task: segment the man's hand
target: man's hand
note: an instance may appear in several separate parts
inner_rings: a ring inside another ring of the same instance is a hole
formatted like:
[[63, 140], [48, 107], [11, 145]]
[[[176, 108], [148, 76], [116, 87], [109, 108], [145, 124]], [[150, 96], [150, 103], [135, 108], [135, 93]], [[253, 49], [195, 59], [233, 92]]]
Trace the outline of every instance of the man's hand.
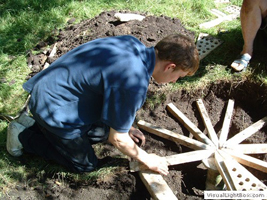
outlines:
[[144, 146], [145, 144], [145, 137], [143, 133], [138, 129], [135, 129], [134, 127], [131, 127], [130, 131], [129, 129], [129, 135], [134, 142], [139, 146]]
[[119, 150], [126, 155], [144, 164], [147, 168], [151, 170], [159, 173], [163, 175], [167, 175], [168, 173], [168, 165], [166, 159], [161, 157], [154, 154], [149, 154], [137, 146], [135, 142], [133, 141], [128, 133], [122, 133], [118, 132], [112, 128], [110, 128], [110, 132], [108, 140], [111, 143]]
[[168, 164], [165, 158], [163, 157], [158, 156], [155, 154], [148, 154], [146, 161], [142, 163], [147, 167], [147, 168], [153, 171], [160, 173], [162, 175], [168, 175], [169, 171], [168, 173]]

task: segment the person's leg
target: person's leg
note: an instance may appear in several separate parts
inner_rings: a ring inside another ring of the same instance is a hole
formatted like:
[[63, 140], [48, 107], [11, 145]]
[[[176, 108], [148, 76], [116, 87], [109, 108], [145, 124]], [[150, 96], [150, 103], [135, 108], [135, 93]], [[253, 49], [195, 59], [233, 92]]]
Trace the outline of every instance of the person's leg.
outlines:
[[87, 133], [89, 140], [91, 144], [94, 144], [106, 141], [108, 140], [109, 130], [111, 128], [101, 122], [99, 122], [94, 124], [93, 124], [91, 128]]
[[265, 18], [267, 11], [267, 0], [244, 0], [243, 5], [241, 11], [241, 24], [244, 43], [243, 49], [241, 53], [242, 54], [248, 53], [251, 57], [252, 56], [253, 50], [253, 43], [257, 33], [261, 25], [262, 19]]
[[69, 170], [73, 172], [86, 172], [91, 171], [95, 169], [97, 165], [97, 158], [91, 145], [86, 134], [81, 137], [72, 140], [68, 140], [60, 138], [53, 134], [41, 128], [42, 132], [40, 129], [36, 122], [33, 126], [25, 130], [19, 134], [19, 139], [22, 144], [24, 151], [38, 155], [48, 160], [51, 160], [59, 164], [65, 166]]
[[240, 16], [241, 20], [242, 33], [244, 42], [243, 49], [241, 52], [241, 56], [240, 60], [237, 60], [233, 62], [231, 66], [237, 71], [241, 71], [245, 67], [246, 67], [252, 55], [253, 51], [253, 46], [254, 40], [259, 29], [261, 25], [262, 19], [266, 16], [267, 4], [267, 0], [244, 0], [242, 5], [241, 12]]

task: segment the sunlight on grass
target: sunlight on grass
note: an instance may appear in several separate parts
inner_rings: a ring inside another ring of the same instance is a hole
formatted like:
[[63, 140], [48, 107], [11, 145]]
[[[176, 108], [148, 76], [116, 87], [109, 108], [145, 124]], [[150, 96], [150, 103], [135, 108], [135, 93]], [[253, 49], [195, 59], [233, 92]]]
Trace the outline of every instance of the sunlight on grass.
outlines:
[[[228, 66], [231, 62], [241, 50], [243, 43], [239, 19], [224, 22], [217, 26], [207, 30], [199, 28], [199, 24], [209, 21], [217, 17], [209, 12], [213, 8], [223, 11], [228, 4], [215, 5], [213, 0], [141, 0], [99, 0], [95, 1], [81, 0], [54, 0], [48, 1], [30, 0], [26, 1], [22, 0], [9, 0], [0, 2], [0, 114], [6, 114], [14, 116], [18, 113], [24, 104], [28, 94], [22, 89], [22, 85], [30, 71], [27, 65], [27, 55], [28, 51], [33, 49], [39, 42], [44, 41], [51, 36], [56, 36], [60, 30], [66, 26], [69, 19], [76, 18], [75, 24], [83, 20], [93, 18], [103, 11], [114, 10], [127, 10], [130, 12], [137, 12], [146, 13], [146, 15], [166, 16], [180, 19], [182, 23], [187, 29], [195, 32], [196, 37], [201, 31], [209, 34], [224, 41], [224, 43], [201, 61], [200, 68], [193, 77], [185, 77], [174, 84], [170, 84], [165, 92], [174, 90], [185, 89], [189, 91], [199, 88], [203, 88], [217, 81], [228, 81], [236, 79], [243, 82], [243, 76], [247, 76], [254, 80], [267, 84], [267, 77], [266, 70], [259, 68], [255, 78], [250, 71], [245, 75], [238, 77], [234, 77], [229, 70]], [[27, 161], [27, 165], [21, 164], [18, 159], [9, 156], [6, 150], [6, 133], [8, 122], [0, 119], [0, 187], [5, 188], [12, 187], [21, 181], [25, 181], [30, 174], [35, 173], [40, 179], [47, 174], [60, 177], [62, 181], [70, 177], [76, 180], [92, 180], [115, 172], [119, 166], [106, 166], [93, 172], [79, 175], [66, 172], [63, 168], [57, 165], [47, 164], [44, 160], [28, 156], [24, 156]], [[162, 102], [166, 100], [166, 94], [160, 92], [147, 99], [146, 105], [152, 109]], [[242, 6], [242, 0], [232, 0], [231, 4]], [[223, 28], [226, 33], [219, 33]]]
[[[26, 81], [25, 79], [27, 75], [30, 71], [27, 67], [25, 67], [26, 60], [24, 56], [20, 56], [12, 58], [8, 58], [8, 56], [6, 55], [0, 55], [0, 59], [3, 63], [0, 67], [0, 75], [1, 79], [0, 84], [1, 88], [0, 93], [0, 113], [3, 113], [11, 115], [16, 115], [17, 113], [21, 108], [21, 107], [24, 103], [25, 99], [27, 96], [26, 92], [24, 92], [22, 88], [22, 84]], [[21, 66], [22, 64], [23, 62], [23, 66]]]

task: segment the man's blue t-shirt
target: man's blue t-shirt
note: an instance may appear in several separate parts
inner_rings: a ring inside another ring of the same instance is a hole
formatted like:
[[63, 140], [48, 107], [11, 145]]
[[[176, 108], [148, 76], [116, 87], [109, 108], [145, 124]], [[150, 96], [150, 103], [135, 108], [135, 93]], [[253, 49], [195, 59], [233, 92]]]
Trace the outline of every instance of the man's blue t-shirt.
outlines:
[[136, 112], [144, 103], [150, 78], [153, 72], [155, 64], [155, 51], [153, 47], [148, 48], [143, 45], [139, 40], [132, 36], [117, 36], [97, 39], [84, 44], [70, 51], [58, 59], [48, 68], [34, 76], [23, 85], [24, 89], [31, 94], [31, 97], [29, 105], [31, 112], [38, 123], [51, 132], [63, 138], [72, 139], [83, 134], [89, 130], [92, 124], [99, 122], [103, 123], [119, 132], [128, 132], [134, 120]]

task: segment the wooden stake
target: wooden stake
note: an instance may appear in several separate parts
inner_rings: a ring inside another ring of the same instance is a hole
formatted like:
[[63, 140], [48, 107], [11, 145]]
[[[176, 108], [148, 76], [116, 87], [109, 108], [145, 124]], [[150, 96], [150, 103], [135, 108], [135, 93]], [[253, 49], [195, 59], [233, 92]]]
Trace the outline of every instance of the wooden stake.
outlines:
[[222, 128], [219, 140], [219, 145], [221, 148], [226, 141], [228, 136], [228, 135], [230, 127], [230, 124], [232, 117], [234, 106], [234, 102], [233, 100], [229, 100], [228, 103], [227, 108], [224, 119]]
[[259, 159], [246, 155], [235, 152], [231, 150], [224, 149], [223, 151], [227, 153], [237, 160], [240, 163], [249, 167], [251, 167], [255, 169], [257, 169], [266, 173], [267, 173], [267, 162], [265, 162]]
[[167, 105], [167, 109], [183, 124], [197, 139], [211, 146], [215, 146], [211, 140], [203, 133], [180, 111], [174, 104], [170, 103]]
[[197, 149], [195, 150], [204, 149], [212, 149], [212, 147], [208, 145], [193, 139], [187, 137], [182, 135], [159, 127], [153, 126], [153, 125], [142, 120], [139, 120], [137, 124], [139, 128], [140, 128], [148, 132], [156, 135], [161, 137], [172, 141], [176, 141], [179, 143], [192, 149]]
[[177, 198], [173, 193], [171, 189], [170, 189], [168, 185], [160, 174], [158, 174], [151, 172], [139, 172], [139, 174], [143, 182], [148, 190], [150, 194], [154, 200], [177, 200]]
[[218, 147], [218, 138], [216, 133], [214, 129], [208, 114], [205, 108], [203, 101], [200, 99], [197, 100], [197, 105], [202, 118], [204, 122], [206, 128], [208, 132], [208, 134], [210, 138], [216, 147]]
[[228, 148], [230, 148], [230, 147], [238, 144], [258, 131], [262, 128], [267, 125], [267, 116], [265, 117], [248, 127], [234, 136], [226, 142], [224, 146]]

